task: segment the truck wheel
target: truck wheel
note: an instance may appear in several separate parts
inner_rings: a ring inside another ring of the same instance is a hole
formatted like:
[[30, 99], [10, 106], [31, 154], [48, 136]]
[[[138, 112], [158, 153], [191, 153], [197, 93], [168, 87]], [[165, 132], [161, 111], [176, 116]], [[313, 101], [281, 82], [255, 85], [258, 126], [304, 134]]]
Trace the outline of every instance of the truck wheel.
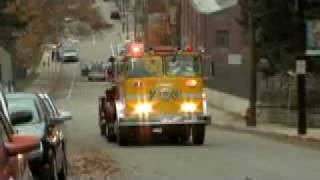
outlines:
[[175, 135], [171, 135], [170, 137], [169, 135], [169, 139], [171, 143], [178, 143], [179, 141], [179, 136]]
[[120, 146], [126, 146], [128, 143], [127, 135], [125, 134], [127, 134], [125, 129], [119, 128], [118, 136], [117, 137], [117, 141]]
[[205, 125], [193, 125], [192, 130], [192, 140], [194, 145], [203, 145], [205, 136]]
[[100, 125], [100, 132], [101, 136], [106, 136], [106, 124], [102, 124], [104, 125]]
[[107, 132], [106, 135], [108, 142], [113, 142], [117, 139], [116, 138], [114, 131], [114, 128], [108, 124], [106, 128]]
[[184, 143], [189, 141], [189, 139], [191, 131], [190, 132], [191, 128], [189, 126], [185, 126], [187, 127], [184, 127], [184, 129], [180, 137], [182, 142]]

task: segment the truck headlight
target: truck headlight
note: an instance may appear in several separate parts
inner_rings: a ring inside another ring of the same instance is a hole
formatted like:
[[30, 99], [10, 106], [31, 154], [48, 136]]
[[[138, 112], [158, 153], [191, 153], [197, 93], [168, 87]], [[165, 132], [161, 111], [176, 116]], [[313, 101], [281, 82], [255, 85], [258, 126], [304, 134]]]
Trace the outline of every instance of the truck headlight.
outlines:
[[135, 105], [135, 113], [140, 114], [147, 114], [152, 112], [152, 104], [148, 103], [139, 103]]
[[181, 104], [181, 111], [186, 112], [195, 112], [197, 108], [196, 104], [191, 102], [185, 102]]

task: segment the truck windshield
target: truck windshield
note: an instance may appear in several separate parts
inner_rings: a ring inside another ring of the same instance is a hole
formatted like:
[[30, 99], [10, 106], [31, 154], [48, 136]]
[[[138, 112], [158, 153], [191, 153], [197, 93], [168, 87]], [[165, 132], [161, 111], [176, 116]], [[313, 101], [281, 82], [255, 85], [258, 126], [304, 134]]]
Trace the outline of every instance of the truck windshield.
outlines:
[[172, 76], [192, 76], [199, 75], [201, 70], [200, 69], [200, 63], [194, 56], [188, 55], [174, 55], [170, 56], [165, 56], [166, 71], [167, 75]]
[[151, 56], [153, 57], [134, 58], [130, 58], [127, 64], [127, 76], [130, 77], [138, 77], [159, 76], [163, 75], [164, 71], [163, 70], [163, 65], [162, 58], [157, 56]]

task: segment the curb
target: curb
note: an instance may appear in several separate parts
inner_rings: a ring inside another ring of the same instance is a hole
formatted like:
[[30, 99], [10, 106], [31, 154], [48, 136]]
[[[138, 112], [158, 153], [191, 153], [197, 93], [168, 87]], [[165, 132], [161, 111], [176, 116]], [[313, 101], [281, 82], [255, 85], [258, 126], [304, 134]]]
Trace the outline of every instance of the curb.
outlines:
[[212, 127], [215, 128], [236, 132], [248, 134], [251, 134], [263, 137], [268, 138], [287, 143], [291, 144], [295, 144], [302, 145], [318, 149], [320, 149], [320, 139], [318, 138], [312, 137], [308, 135], [299, 136], [297, 135], [292, 135], [281, 133], [276, 132], [266, 131], [259, 129], [242, 127], [226, 124], [218, 124], [213, 122]]

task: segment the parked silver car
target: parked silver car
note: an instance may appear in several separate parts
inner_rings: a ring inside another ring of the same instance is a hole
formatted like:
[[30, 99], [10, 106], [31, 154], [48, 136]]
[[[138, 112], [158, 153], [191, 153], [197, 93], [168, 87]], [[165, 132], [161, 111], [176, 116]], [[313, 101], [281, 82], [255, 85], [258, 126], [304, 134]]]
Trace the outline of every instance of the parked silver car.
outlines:
[[46, 179], [52, 179], [65, 180], [67, 175], [67, 163], [65, 150], [64, 131], [61, 127], [63, 123], [67, 120], [71, 119], [71, 116], [60, 115], [60, 113], [55, 114], [45, 102], [38, 94], [30, 93], [10, 93], [6, 95], [8, 101], [9, 113], [13, 114], [16, 112], [22, 111], [31, 112], [32, 118], [30, 122], [13, 125], [19, 134], [33, 135], [38, 137], [42, 140], [39, 148], [35, 150], [28, 154], [28, 158], [32, 173], [35, 178]]
[[15, 113], [8, 117], [8, 110], [6, 98], [4, 93], [0, 90], [0, 134], [1, 132], [0, 141], [1, 139], [0, 148], [0, 180], [8, 180], [12, 179], [19, 180], [31, 180], [32, 176], [27, 160], [26, 156], [22, 155], [31, 152], [36, 149], [38, 149], [40, 144], [40, 140], [38, 137], [34, 136], [17, 134], [12, 126], [12, 122], [16, 124], [25, 123], [30, 120], [30, 112], [20, 111]]

